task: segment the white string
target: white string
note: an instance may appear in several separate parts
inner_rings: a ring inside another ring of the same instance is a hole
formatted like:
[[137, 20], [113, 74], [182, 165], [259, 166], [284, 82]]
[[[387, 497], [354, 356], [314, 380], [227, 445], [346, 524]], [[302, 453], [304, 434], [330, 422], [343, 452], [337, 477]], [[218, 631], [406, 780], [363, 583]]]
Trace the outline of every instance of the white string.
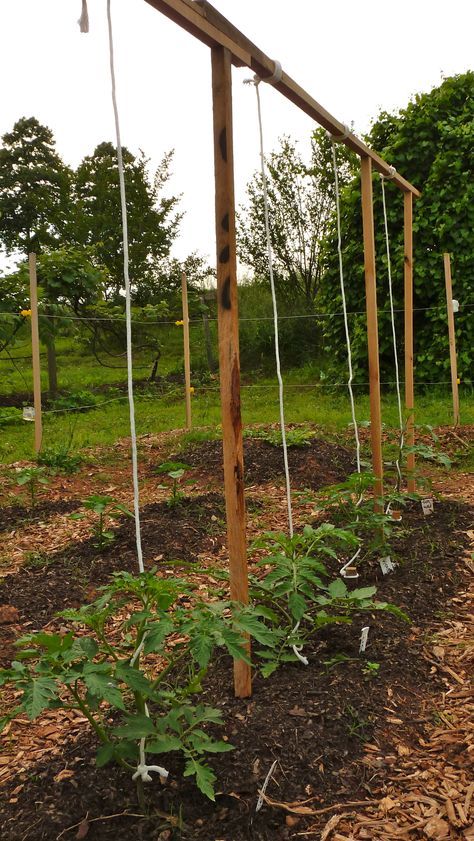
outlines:
[[263, 190], [266, 239], [270, 281], [273, 310], [276, 369], [279, 388], [280, 422], [284, 462], [289, 530], [290, 538], [294, 536], [291, 497], [291, 490], [289, 470], [284, 409], [284, 391], [280, 360], [279, 343], [278, 312], [273, 270], [273, 260], [269, 216], [269, 207], [263, 136], [263, 127], [259, 89], [259, 80], [255, 79], [254, 83], [256, 92], [259, 129], [260, 148], [261, 170]]
[[[295, 644], [291, 646], [294, 653], [298, 659], [303, 665], [308, 666], [309, 662], [307, 658], [303, 655], [301, 653], [303, 649], [303, 645], [297, 645]], [[300, 621], [299, 619], [294, 628], [292, 633], [295, 634], [298, 630], [300, 625]]]
[[[107, 8], [112, 96], [115, 123], [121, 204], [123, 245], [124, 255], [124, 276], [126, 296], [126, 328], [127, 350], [127, 374], [132, 456], [132, 468], [134, 499], [136, 547], [140, 574], [144, 572], [144, 568], [141, 543], [139, 501], [137, 443], [135, 421], [133, 386], [132, 341], [131, 320], [131, 302], [129, 268], [128, 231], [125, 184], [119, 118], [117, 102], [114, 63], [114, 52], [111, 10], [111, 0], [107, 0]], [[144, 782], [152, 782], [150, 771], [156, 772], [165, 779], [169, 776], [165, 768], [155, 765], [147, 765], [145, 748], [146, 738], [141, 738], [139, 744], [139, 760], [136, 771], [132, 776], [132, 780], [140, 779]], [[131, 662], [136, 663], [140, 655], [144, 640], [142, 640]], [[145, 703], [145, 715], [149, 717], [148, 707]]]
[[[402, 483], [402, 477], [399, 460], [404, 446], [404, 431], [403, 414], [400, 383], [399, 365], [395, 321], [392, 281], [390, 246], [385, 190], [384, 176], [381, 176], [382, 196], [385, 236], [386, 243], [388, 286], [389, 292], [393, 347], [395, 365], [396, 387], [399, 418], [400, 432], [399, 453], [395, 463], [398, 475], [399, 482]], [[396, 170], [391, 166], [391, 176], [392, 178]]]
[[126, 310], [126, 338], [127, 360], [127, 375], [132, 455], [132, 466], [136, 544], [138, 563], [140, 573], [144, 572], [140, 527], [137, 445], [135, 419], [133, 385], [132, 342], [131, 323], [131, 302], [129, 268], [128, 228], [124, 171], [117, 100], [114, 61], [114, 51], [111, 12], [111, 0], [107, 0], [107, 9], [112, 97], [115, 125], [120, 189], [122, 224], [124, 273]]

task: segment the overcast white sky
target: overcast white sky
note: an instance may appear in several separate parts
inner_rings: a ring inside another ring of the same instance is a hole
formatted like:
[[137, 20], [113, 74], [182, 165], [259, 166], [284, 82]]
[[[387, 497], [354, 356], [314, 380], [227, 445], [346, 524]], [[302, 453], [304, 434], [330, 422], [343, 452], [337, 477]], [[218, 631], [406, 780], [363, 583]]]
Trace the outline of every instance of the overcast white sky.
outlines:
[[[331, 0], [215, 0], [216, 7], [272, 58], [278, 59], [288, 73], [345, 124], [353, 122], [356, 133], [363, 133], [380, 109], [403, 107], [414, 93], [431, 89], [445, 76], [473, 69], [474, 3], [470, 0]], [[176, 149], [171, 190], [183, 193], [182, 209], [187, 211], [175, 252], [180, 257], [195, 249], [214, 260], [214, 194], [210, 70], [210, 50], [142, 0], [116, 0], [112, 3], [122, 142], [135, 152], [141, 147], [156, 166], [165, 150]], [[78, 31], [81, 0], [2, 0], [0, 64], [1, 82], [0, 135], [9, 130], [19, 117], [34, 115], [54, 131], [59, 153], [73, 167], [102, 140], [113, 139], [106, 23], [106, 0], [88, 0], [91, 32], [86, 36]], [[237, 202], [243, 201], [245, 185], [258, 164], [255, 90], [242, 84], [250, 71], [234, 70], [234, 123]], [[313, 122], [268, 86], [262, 91], [266, 147], [269, 152], [283, 133], [290, 133], [306, 149]]]

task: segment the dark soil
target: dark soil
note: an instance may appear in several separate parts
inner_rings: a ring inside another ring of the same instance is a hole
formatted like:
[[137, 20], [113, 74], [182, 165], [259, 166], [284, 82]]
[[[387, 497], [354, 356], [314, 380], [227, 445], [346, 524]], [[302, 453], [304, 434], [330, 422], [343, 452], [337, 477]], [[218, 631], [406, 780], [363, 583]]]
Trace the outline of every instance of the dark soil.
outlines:
[[[21, 622], [28, 625], [28, 630], [40, 628], [54, 617], [55, 613], [67, 607], [78, 606], [86, 599], [95, 597], [95, 587], [106, 583], [114, 571], [123, 570], [136, 571], [135, 527], [133, 519], [128, 518], [114, 531], [115, 539], [99, 553], [95, 537], [70, 546], [65, 551], [46, 557], [44, 566], [24, 567], [16, 573], [5, 577], [0, 584], [0, 603], [11, 605], [19, 610]], [[206, 495], [183, 499], [177, 507], [170, 507], [166, 503], [148, 504], [141, 509], [141, 529], [145, 567], [163, 566], [172, 561], [197, 561], [200, 553], [218, 553], [224, 541], [224, 504], [221, 495], [211, 493]]]
[[53, 515], [66, 513], [74, 511], [81, 505], [81, 501], [72, 499], [68, 500], [61, 500], [50, 501], [46, 500], [40, 502], [33, 508], [20, 505], [16, 505], [0, 508], [0, 532], [9, 531], [18, 526], [26, 523], [31, 524], [47, 520]]
[[[87, 841], [128, 841], [132, 837], [146, 841], [179, 838], [201, 841], [277, 841], [294, 837], [317, 818], [301, 819], [295, 827], [285, 825], [285, 811], [265, 806], [255, 815], [258, 793], [274, 759], [278, 762], [267, 793], [275, 800], [288, 801], [313, 799], [310, 804], [315, 810], [328, 804], [367, 799], [381, 794], [384, 777], [397, 762], [396, 744], [415, 745], [423, 734], [427, 720], [421, 710], [422, 701], [439, 687], [439, 678], [422, 654], [426, 631], [461, 584], [462, 568], [458, 561], [469, 542], [465, 531], [473, 527], [474, 511], [463, 504], [443, 502], [436, 505], [434, 516], [425, 519], [418, 505], [405, 513], [394, 542], [400, 565], [393, 574], [383, 577], [377, 565], [362, 567], [358, 584], [365, 585], [377, 579], [379, 599], [395, 601], [411, 615], [412, 626], [381, 612], [356, 616], [352, 627], [327, 627], [305, 651], [310, 660], [310, 666], [291, 665], [282, 668], [267, 680], [255, 677], [253, 698], [245, 701], [232, 698], [230, 662], [220, 661], [208, 677], [204, 700], [224, 710], [224, 732], [236, 750], [210, 760], [218, 775], [218, 792], [215, 806], [199, 794], [192, 784], [182, 778], [180, 756], [168, 755], [164, 764], [171, 770], [170, 782], [162, 787], [158, 781], [147, 787], [151, 817], [119, 817], [88, 824]], [[90, 736], [83, 736], [77, 744], [69, 744], [61, 758], [35, 768], [6, 786], [0, 824], [2, 841], [55, 841], [64, 829], [84, 819], [138, 811], [129, 775], [118, 768], [94, 769], [94, 742]], [[183, 816], [184, 826], [181, 834], [160, 835], [162, 823], [155, 810]], [[377, 765], [362, 762], [367, 740], [378, 746]], [[369, 643], [365, 656], [358, 653], [361, 626], [370, 625]], [[363, 674], [362, 666], [367, 660], [381, 664], [375, 679]], [[66, 767], [75, 771], [71, 780], [55, 783], [54, 776]], [[337, 665], [323, 664], [342, 653], [351, 659]], [[76, 838], [77, 828], [61, 834], [66, 840]], [[321, 816], [321, 828], [329, 816]]]
[[[337, 444], [314, 438], [310, 444], [300, 447], [292, 447], [288, 449], [288, 460], [293, 486], [316, 489], [342, 481], [356, 469], [353, 454], [350, 450]], [[284, 471], [282, 447], [274, 446], [263, 440], [251, 438], [244, 438], [244, 475], [246, 484], [265, 484], [283, 475]], [[218, 440], [202, 442], [191, 446], [181, 453], [170, 458], [186, 462], [204, 473], [222, 479], [223, 475], [222, 462], [222, 442]]]

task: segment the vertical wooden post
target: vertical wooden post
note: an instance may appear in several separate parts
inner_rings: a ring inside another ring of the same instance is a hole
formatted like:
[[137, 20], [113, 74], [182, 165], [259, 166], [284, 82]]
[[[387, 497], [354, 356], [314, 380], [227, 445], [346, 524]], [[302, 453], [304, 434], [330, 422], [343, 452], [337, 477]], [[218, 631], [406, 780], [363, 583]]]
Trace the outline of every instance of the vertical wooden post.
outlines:
[[[405, 403], [407, 411], [406, 442], [408, 447], [413, 447], [415, 442], [414, 419], [414, 355], [413, 332], [413, 259], [413, 197], [411, 192], [404, 192], [404, 310], [405, 352]], [[409, 493], [415, 492], [416, 486], [414, 475], [415, 465], [415, 453], [408, 453], [407, 460], [408, 480], [407, 484]]]
[[453, 309], [452, 286], [450, 253], [443, 253], [446, 290], [449, 340], [452, 392], [453, 402], [453, 409], [454, 427], [458, 426], [460, 422], [457, 363], [454, 315]]
[[377, 304], [375, 254], [375, 243], [373, 209], [372, 164], [370, 157], [361, 157], [361, 189], [364, 255], [365, 284], [366, 298], [370, 399], [371, 431], [371, 439], [373, 470], [376, 479], [374, 489], [376, 510], [383, 510], [383, 473], [380, 383]]
[[186, 429], [190, 430], [192, 426], [191, 401], [191, 382], [190, 359], [189, 324], [188, 297], [187, 290], [187, 277], [183, 271], [181, 278], [182, 286], [182, 301], [183, 323], [184, 362], [185, 382], [185, 395], [186, 417]]
[[30, 252], [29, 257], [30, 302], [31, 320], [32, 360], [33, 373], [34, 405], [35, 416], [34, 425], [35, 432], [34, 441], [36, 454], [40, 451], [42, 439], [42, 417], [41, 394], [40, 354], [39, 345], [38, 305], [37, 288], [36, 254]]
[[[226, 48], [218, 46], [211, 49], [215, 172], [216, 197], [215, 202], [216, 222], [217, 281], [219, 349], [219, 361], [225, 491], [231, 598], [244, 604], [248, 602], [248, 581], [243, 473], [243, 450], [240, 391], [239, 332], [237, 294], [237, 276], [233, 158], [231, 56]], [[234, 685], [236, 697], [248, 697], [251, 693], [251, 673], [249, 664], [241, 660], [234, 660]]]

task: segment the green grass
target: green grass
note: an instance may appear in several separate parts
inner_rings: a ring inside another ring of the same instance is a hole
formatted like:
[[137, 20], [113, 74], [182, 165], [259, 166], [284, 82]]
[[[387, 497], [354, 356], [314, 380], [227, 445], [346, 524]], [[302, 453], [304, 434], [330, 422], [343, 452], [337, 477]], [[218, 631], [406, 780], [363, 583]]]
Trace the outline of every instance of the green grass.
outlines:
[[[63, 447], [72, 439], [72, 452], [83, 448], [110, 445], [129, 434], [128, 404], [125, 397], [90, 411], [44, 415], [43, 445], [48, 448]], [[351, 421], [349, 402], [346, 393], [328, 394], [324, 389], [310, 388], [294, 388], [297, 372], [290, 372], [285, 394], [286, 423], [312, 423], [322, 426], [330, 435], [347, 428]], [[136, 426], [139, 435], [183, 428], [185, 415], [184, 401], [181, 386], [160, 397], [136, 395]], [[278, 389], [276, 383], [261, 379], [248, 388], [244, 382], [242, 390], [242, 412], [244, 425], [277, 423], [279, 416]], [[33, 457], [33, 424], [22, 421], [2, 428], [0, 440], [0, 463], [8, 463]], [[210, 427], [214, 432], [220, 423], [220, 406], [217, 385], [196, 387], [192, 405], [194, 427]], [[442, 425], [452, 423], [451, 395], [446, 392], [421, 396], [417, 401], [416, 420], [418, 424]], [[396, 428], [398, 415], [395, 397], [391, 395], [382, 398], [382, 417], [386, 426]], [[461, 418], [464, 423], [474, 423], [474, 397], [465, 394], [461, 399]], [[368, 421], [370, 417], [369, 396], [363, 395], [356, 399], [358, 421]], [[200, 435], [197, 429], [190, 437]]]

